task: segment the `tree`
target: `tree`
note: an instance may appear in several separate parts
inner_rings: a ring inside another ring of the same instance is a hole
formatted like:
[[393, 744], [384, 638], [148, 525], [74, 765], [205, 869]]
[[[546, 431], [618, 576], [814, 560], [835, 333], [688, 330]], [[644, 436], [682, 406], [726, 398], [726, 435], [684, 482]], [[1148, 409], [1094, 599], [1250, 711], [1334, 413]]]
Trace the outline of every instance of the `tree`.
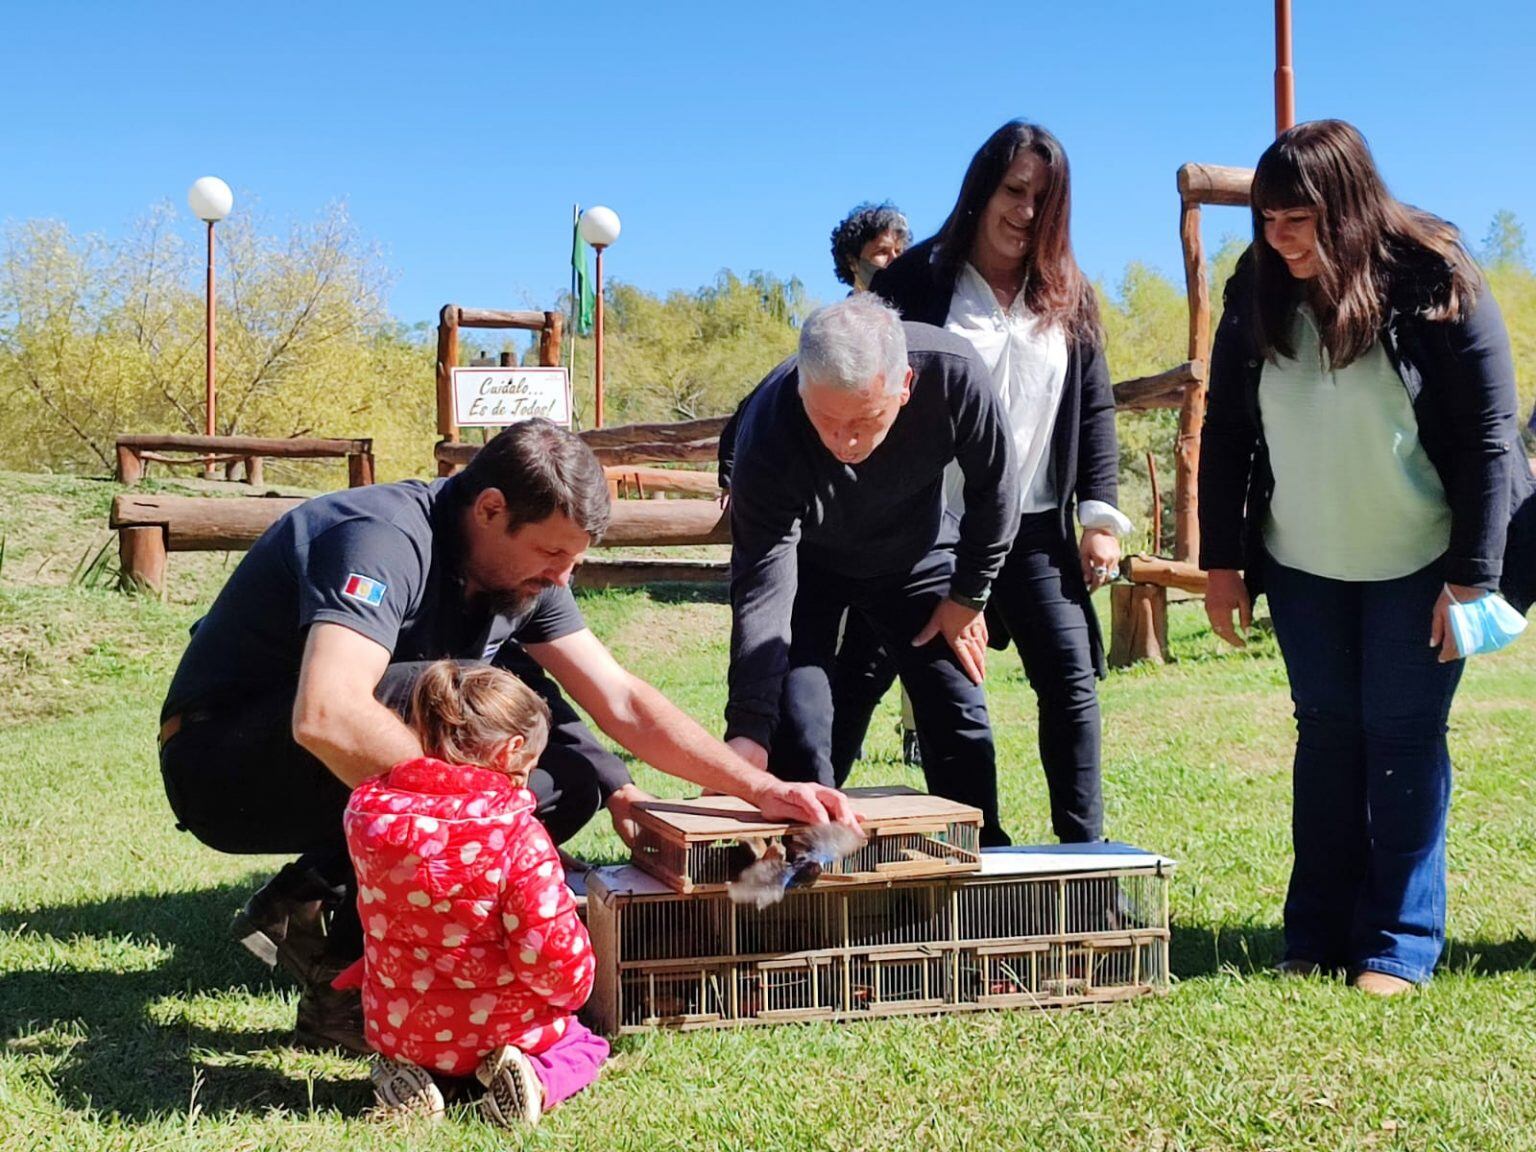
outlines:
[[1501, 209], [1495, 215], [1486, 233], [1480, 256], [1481, 261], [1487, 268], [1529, 268], [1525, 245], [1525, 230], [1513, 212]]
[[[744, 278], [723, 270], [712, 284], [692, 292], [672, 291], [663, 298], [619, 281], [605, 285], [605, 419], [610, 423], [685, 420], [726, 413], [776, 364], [794, 352], [800, 323], [811, 306], [798, 279], [785, 280], [757, 271]], [[579, 414], [594, 388], [592, 340], [578, 339], [573, 384]]]
[[[112, 468], [115, 437], [124, 432], [200, 432], [204, 430], [204, 355], [202, 255], [177, 234], [174, 210], [161, 205], [115, 244], [96, 236], [74, 237], [62, 222], [28, 222], [9, 231], [0, 260], [0, 460], [15, 468]], [[295, 227], [282, 239], [262, 232], [248, 215], [220, 226], [217, 432], [224, 435], [373, 435], [383, 472], [415, 474], [429, 467], [433, 427], [431, 354], [423, 332], [404, 333], [388, 318], [383, 296], [388, 280], [372, 246], [363, 242], [338, 204], [312, 224]]]

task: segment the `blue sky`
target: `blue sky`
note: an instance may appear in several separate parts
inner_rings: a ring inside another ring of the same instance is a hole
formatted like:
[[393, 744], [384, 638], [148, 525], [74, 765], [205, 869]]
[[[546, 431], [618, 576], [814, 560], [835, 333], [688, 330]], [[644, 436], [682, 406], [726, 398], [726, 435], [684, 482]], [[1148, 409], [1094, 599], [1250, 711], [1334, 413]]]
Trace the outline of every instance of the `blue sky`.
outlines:
[[[570, 204], [607, 203], [623, 217], [624, 233], [605, 261], [608, 273], [654, 291], [698, 288], [723, 268], [800, 276], [815, 297], [839, 296], [826, 245], [831, 227], [858, 200], [893, 198], [926, 236], [949, 210], [967, 159], [995, 126], [1017, 114], [1045, 123], [1065, 142], [1075, 170], [1075, 246], [1087, 271], [1114, 284], [1132, 259], [1179, 275], [1174, 170], [1186, 160], [1251, 166], [1272, 134], [1273, 5], [1264, 0], [888, 3], [479, 5], [325, 2], [234, 5], [64, 2], [8, 6], [0, 36], [0, 221], [59, 218], [78, 231], [117, 233], [159, 199], [184, 207], [186, 187], [200, 174], [220, 174], [270, 228], [310, 218], [339, 198], [397, 275], [390, 304], [404, 322], [429, 321], [444, 302], [480, 307], [549, 307], [568, 281]], [[1364, 129], [1394, 192], [1460, 224], [1476, 245], [1501, 207], [1536, 230], [1536, 6], [1527, 1], [1295, 0], [1298, 117], [1348, 117]], [[1211, 240], [1247, 227], [1241, 212], [1218, 209], [1207, 228]]]

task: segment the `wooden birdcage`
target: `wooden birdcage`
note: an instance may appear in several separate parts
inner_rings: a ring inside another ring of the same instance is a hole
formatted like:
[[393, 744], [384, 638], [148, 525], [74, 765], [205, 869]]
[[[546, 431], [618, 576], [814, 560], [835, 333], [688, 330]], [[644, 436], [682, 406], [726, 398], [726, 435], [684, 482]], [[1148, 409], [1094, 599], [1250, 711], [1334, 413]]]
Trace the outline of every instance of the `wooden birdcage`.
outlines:
[[1168, 884], [1173, 861], [1121, 844], [987, 851], [977, 872], [813, 887], [789, 892], [781, 902], [761, 909], [734, 903], [721, 891], [681, 893], [633, 866], [596, 870], [588, 882], [588, 921], [598, 965], [596, 988], [585, 1012], [592, 1027], [613, 1034], [665, 1027], [699, 1028], [798, 1020], [843, 1020], [886, 1015], [1102, 1003], [1162, 991], [1168, 986]]
[[[979, 868], [982, 814], [978, 809], [901, 787], [849, 789], [847, 794], [868, 840], [864, 846], [825, 870], [822, 883], [869, 881], [974, 871]], [[634, 863], [680, 893], [720, 892], [751, 857], [795, 832], [794, 825], [766, 820], [748, 802], [729, 796], [710, 796], [690, 800], [650, 801], [635, 805], [635, 821], [640, 829], [631, 855]]]

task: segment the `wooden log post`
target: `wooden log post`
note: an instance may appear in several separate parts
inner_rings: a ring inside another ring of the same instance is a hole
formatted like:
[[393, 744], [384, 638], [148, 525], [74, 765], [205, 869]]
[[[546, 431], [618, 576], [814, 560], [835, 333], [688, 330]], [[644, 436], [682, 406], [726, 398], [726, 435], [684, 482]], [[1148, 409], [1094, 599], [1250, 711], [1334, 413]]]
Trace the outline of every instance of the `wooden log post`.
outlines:
[[375, 482], [375, 465], [374, 456], [371, 450], [371, 441], [367, 441], [369, 448], [347, 455], [349, 488], [371, 485]]
[[560, 365], [563, 330], [563, 320], [560, 312], [546, 311], [544, 315], [544, 325], [540, 331], [539, 344], [539, 366], [551, 367]]
[[254, 486], [261, 486], [264, 482], [264, 475], [263, 458], [259, 455], [248, 455], [243, 458], [244, 464], [244, 480], [247, 485]]
[[[459, 307], [449, 304], [444, 306], [440, 313], [436, 367], [437, 431], [443, 443], [453, 444], [460, 440], [455, 416], [452, 383], [452, 369], [457, 365], [459, 353]], [[452, 475], [453, 465], [438, 456], [438, 471], [440, 476]]]
[[1166, 610], [1166, 589], [1158, 586], [1129, 584], [1111, 585], [1111, 646], [1107, 661], [1111, 667], [1124, 668], [1141, 661], [1150, 661], [1159, 665], [1166, 661], [1167, 641]]
[[144, 465], [137, 451], [132, 447], [119, 442], [116, 447], [117, 472], [116, 479], [121, 483], [129, 486], [138, 484], [142, 478]]
[[161, 599], [164, 595], [167, 554], [166, 530], [159, 526], [119, 528], [120, 587], [125, 591], [149, 593]]
[[[1176, 451], [1175, 502], [1175, 559], [1187, 561], [1197, 558], [1199, 547], [1198, 510], [1198, 478], [1201, 431], [1205, 412], [1205, 386], [1203, 370], [1200, 379], [1185, 389], [1181, 407]], [[1198, 202], [1184, 201], [1181, 213], [1181, 238], [1184, 257], [1189, 314], [1188, 358], [1204, 367], [1209, 361], [1210, 304], [1201, 231], [1201, 209]]]

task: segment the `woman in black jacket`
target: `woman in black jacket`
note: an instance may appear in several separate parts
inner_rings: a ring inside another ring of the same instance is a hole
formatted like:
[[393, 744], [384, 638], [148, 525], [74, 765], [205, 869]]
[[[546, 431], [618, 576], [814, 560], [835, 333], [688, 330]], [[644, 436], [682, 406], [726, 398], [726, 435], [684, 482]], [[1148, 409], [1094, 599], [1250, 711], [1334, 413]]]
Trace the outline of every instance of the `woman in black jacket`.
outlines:
[[1299, 730], [1293, 777], [1293, 868], [1285, 908], [1285, 972], [1346, 969], [1354, 986], [1383, 996], [1404, 992], [1429, 979], [1443, 946], [1446, 896], [1445, 832], [1452, 776], [1446, 741], [1448, 712], [1463, 667], [1449, 624], [1450, 603], [1477, 601], [1499, 581], [1511, 508], [1532, 483], [1518, 437], [1513, 364], [1499, 309], [1453, 227], [1390, 196], [1358, 131], [1341, 121], [1319, 121], [1290, 128], [1260, 158], [1252, 188], [1253, 243], [1227, 286], [1225, 311], [1214, 343], [1200, 471], [1201, 563], [1209, 574], [1206, 608], [1214, 631], [1241, 646], [1233, 617], [1247, 627], [1253, 594], [1265, 590], [1289, 677]]
[[[1101, 839], [1100, 717], [1095, 680], [1104, 674], [1103, 644], [1088, 594], [1112, 578], [1121, 555], [1117, 537], [1130, 526], [1116, 508], [1118, 461], [1114, 405], [1093, 289], [1077, 266], [1070, 244], [1070, 173], [1065, 151], [1048, 130], [1013, 120], [995, 132], [972, 158], [954, 208], [937, 235], [911, 249], [876, 278], [871, 286], [910, 319], [947, 328], [969, 339], [993, 375], [1007, 411], [1021, 468], [1021, 527], [993, 591], [990, 605], [1012, 636], [1038, 700], [1040, 753], [1049, 788], [1053, 829], [1064, 843]], [[1073, 524], [1074, 508], [1084, 526], [1080, 543]]]

